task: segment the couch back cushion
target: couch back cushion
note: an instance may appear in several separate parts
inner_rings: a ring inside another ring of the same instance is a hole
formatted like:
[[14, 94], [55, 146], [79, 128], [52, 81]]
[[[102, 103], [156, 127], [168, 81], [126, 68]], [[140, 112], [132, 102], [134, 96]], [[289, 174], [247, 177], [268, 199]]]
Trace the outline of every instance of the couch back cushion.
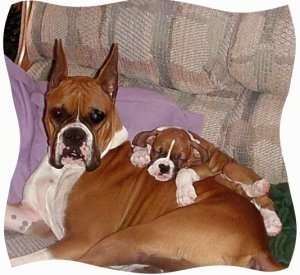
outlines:
[[261, 12], [241, 14], [240, 21], [238, 30], [236, 34], [235, 42], [232, 47], [229, 54], [228, 64], [230, 73], [244, 86], [251, 90], [285, 96], [287, 95], [289, 88], [295, 53], [295, 34], [288, 6], [278, 8]]
[[27, 34], [27, 40], [29, 57], [35, 67], [29, 71], [36, 78], [45, 80], [51, 64], [53, 45], [55, 38], [62, 38], [70, 67], [70, 74], [93, 74], [101, 65], [113, 42], [119, 43], [120, 51], [120, 72], [122, 76], [131, 79], [142, 79], [143, 82], [191, 93], [205, 93], [216, 91], [218, 86], [210, 77], [216, 65], [222, 68], [222, 75], [218, 79], [227, 78], [226, 66], [227, 54], [239, 15], [194, 5], [170, 1], [155, 0], [151, 1], [135, 0], [115, 4], [92, 7], [67, 7], [38, 2], [34, 3], [31, 17]]

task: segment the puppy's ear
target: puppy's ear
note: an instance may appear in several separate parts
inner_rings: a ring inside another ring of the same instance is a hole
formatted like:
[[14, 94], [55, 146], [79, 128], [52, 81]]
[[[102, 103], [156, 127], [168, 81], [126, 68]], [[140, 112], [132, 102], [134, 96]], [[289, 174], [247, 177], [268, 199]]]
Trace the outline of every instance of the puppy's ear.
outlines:
[[207, 161], [209, 159], [209, 155], [207, 150], [202, 146], [200, 145], [202, 144], [195, 142], [197, 141], [193, 141], [192, 140], [191, 145], [193, 152], [192, 152], [194, 159], [199, 160], [203, 163]]
[[61, 39], [55, 39], [54, 48], [53, 62], [52, 67], [50, 71], [49, 81], [48, 88], [49, 90], [54, 88], [57, 87], [62, 80], [67, 77], [68, 73], [67, 63], [65, 55], [63, 48]]
[[146, 144], [152, 145], [158, 133], [159, 132], [156, 129], [151, 131], [144, 131], [137, 134], [134, 138], [132, 142], [133, 145], [142, 147], [146, 147], [148, 145]]
[[103, 91], [110, 95], [114, 103], [117, 95], [118, 85], [118, 45], [116, 44], [112, 44], [110, 51], [106, 59], [95, 78], [98, 82], [101, 87], [102, 87]]
[[207, 149], [203, 146], [200, 144], [205, 141], [197, 134], [193, 132], [189, 131], [191, 143], [193, 159], [198, 162], [202, 162], [201, 163], [205, 162], [209, 159], [209, 155]]

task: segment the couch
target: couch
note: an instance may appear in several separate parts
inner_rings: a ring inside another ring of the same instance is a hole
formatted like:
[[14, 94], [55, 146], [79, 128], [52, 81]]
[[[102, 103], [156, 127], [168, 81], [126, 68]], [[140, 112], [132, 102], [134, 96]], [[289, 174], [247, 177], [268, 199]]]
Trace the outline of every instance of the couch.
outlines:
[[[111, 44], [115, 42], [119, 44], [120, 56], [119, 64], [120, 76], [119, 85], [125, 87], [141, 87], [153, 90], [176, 102], [183, 109], [203, 114], [206, 122], [200, 134], [215, 144], [241, 163], [252, 168], [260, 175], [269, 179], [272, 184], [279, 186], [272, 194], [278, 199], [277, 205], [282, 205], [282, 201], [287, 200], [284, 214], [290, 216], [288, 238], [282, 236], [284, 245], [290, 247], [284, 256], [277, 256], [288, 265], [293, 250], [295, 238], [295, 221], [287, 181], [287, 176], [281, 152], [279, 133], [281, 112], [289, 90], [295, 52], [295, 34], [288, 5], [270, 10], [248, 13], [231, 13], [204, 7], [167, 0], [130, 0], [124, 2], [94, 7], [79, 8], [58, 6], [41, 2], [24, 3], [23, 16], [19, 53], [16, 61], [33, 79], [46, 80], [51, 66], [54, 38], [62, 38], [69, 65], [70, 75], [94, 75], [108, 52]], [[22, 237], [7, 232], [8, 248], [15, 252], [13, 245], [9, 246], [16, 239], [24, 241]], [[50, 240], [46, 239], [37, 244], [32, 250], [46, 245]], [[273, 239], [274, 255], [277, 248]]]

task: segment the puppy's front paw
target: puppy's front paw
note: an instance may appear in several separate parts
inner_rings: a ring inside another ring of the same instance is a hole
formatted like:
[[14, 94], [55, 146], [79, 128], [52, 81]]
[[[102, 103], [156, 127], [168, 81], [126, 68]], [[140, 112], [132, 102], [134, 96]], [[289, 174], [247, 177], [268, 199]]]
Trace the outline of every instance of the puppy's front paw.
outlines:
[[197, 196], [193, 184], [193, 182], [199, 180], [200, 178], [193, 169], [189, 168], [183, 168], [178, 171], [176, 178], [176, 184], [177, 188], [176, 193], [177, 204], [180, 206], [186, 206], [193, 203]]
[[150, 155], [148, 150], [147, 147], [143, 148], [144, 147], [136, 147], [130, 158], [131, 163], [135, 166], [141, 168], [146, 167], [150, 162]]
[[179, 206], [185, 206], [189, 205], [193, 203], [197, 196], [197, 195], [193, 186], [194, 185], [182, 185], [184, 186], [177, 187], [176, 193], [176, 197], [177, 203]]

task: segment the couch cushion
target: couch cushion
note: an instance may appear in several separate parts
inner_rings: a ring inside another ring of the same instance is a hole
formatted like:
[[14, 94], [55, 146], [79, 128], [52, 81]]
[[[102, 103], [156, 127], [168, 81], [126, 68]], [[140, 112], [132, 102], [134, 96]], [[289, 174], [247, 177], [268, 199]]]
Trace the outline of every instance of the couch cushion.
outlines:
[[[159, 9], [144, 9], [144, 6], [134, 2], [123, 2], [115, 4], [81, 8], [60, 6], [39, 2], [33, 4], [32, 14], [27, 34], [27, 41], [29, 58], [34, 64], [43, 60], [49, 63], [52, 58], [53, 46], [55, 38], [62, 38], [69, 65], [74, 64], [80, 66], [77, 68], [88, 67], [98, 70], [109, 51], [111, 45], [114, 41], [119, 44], [120, 57], [119, 60], [119, 67], [121, 74], [148, 79], [153, 82], [158, 83], [159, 78], [157, 66], [152, 48], [153, 43], [154, 27]], [[44, 71], [43, 75], [32, 74], [38, 79], [46, 80], [47, 75]], [[74, 71], [73, 69], [73, 73], [83, 74], [82, 72]]]
[[226, 58], [235, 29], [239, 18], [239, 14], [226, 12], [204, 7], [194, 5], [179, 3], [169, 31], [169, 41], [167, 56], [167, 67], [169, 80], [173, 88], [178, 90], [196, 94], [220, 91], [219, 83], [215, 82], [211, 79], [211, 75], [216, 67], [216, 63], [222, 67], [222, 76], [218, 75], [220, 81], [227, 77], [227, 69]]
[[254, 169], [260, 176], [265, 177], [274, 184], [287, 180], [287, 177], [281, 151], [279, 135], [279, 125], [281, 112], [284, 100], [281, 96], [256, 92], [245, 89], [243, 93], [237, 99], [233, 109], [229, 112], [226, 120], [223, 126], [224, 134], [222, 147], [239, 162]]
[[69, 64], [76, 64], [87, 67], [98, 68], [105, 57], [108, 49], [104, 49], [102, 41], [107, 33], [103, 32], [99, 24], [103, 20], [105, 9], [102, 7], [93, 7], [77, 8], [54, 5], [41, 2], [34, 2], [32, 6], [32, 10], [26, 35], [26, 40], [29, 59], [34, 63], [38, 62], [42, 59], [51, 60], [53, 55], [53, 50], [54, 40], [58, 38], [62, 39], [65, 47]]
[[228, 60], [229, 70], [232, 76], [236, 78], [241, 84], [251, 90], [276, 94], [287, 95], [289, 88], [295, 53], [295, 35], [291, 17], [288, 7], [286, 6], [275, 9], [266, 11], [252, 13], [248, 13], [241, 15], [241, 19], [235, 41], [230, 51]]
[[[62, 38], [69, 64], [77, 68], [70, 73], [83, 74], [87, 72], [84, 68], [98, 69], [108, 52], [112, 43], [118, 43], [120, 52], [119, 61], [120, 74], [128, 78], [139, 79], [162, 87], [175, 89], [185, 92], [198, 94], [218, 91], [230, 77], [227, 68], [227, 55], [240, 15], [199, 6], [166, 0], [162, 1], [158, 0], [150, 1], [135, 0], [108, 5], [81, 8], [60, 6], [39, 2], [33, 3], [32, 14], [27, 34], [28, 53], [34, 67], [29, 70], [32, 76], [41, 80], [46, 80], [52, 55], [54, 38]], [[213, 76], [217, 73], [218, 82]]]

